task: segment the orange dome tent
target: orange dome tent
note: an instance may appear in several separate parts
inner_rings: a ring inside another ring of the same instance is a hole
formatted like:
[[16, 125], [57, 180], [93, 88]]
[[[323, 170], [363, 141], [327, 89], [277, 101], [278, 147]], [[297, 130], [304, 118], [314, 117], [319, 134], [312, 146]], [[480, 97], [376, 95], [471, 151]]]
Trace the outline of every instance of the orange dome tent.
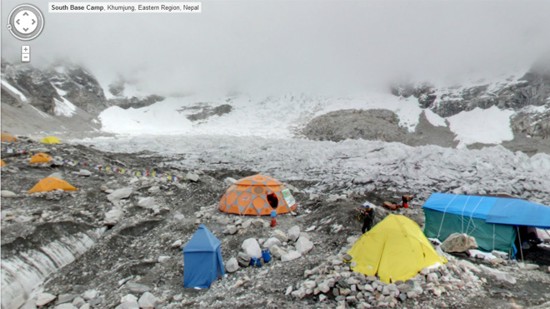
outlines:
[[219, 205], [219, 210], [223, 212], [244, 215], [270, 215], [272, 209], [268, 202], [266, 197], [269, 192], [273, 192], [277, 196], [278, 200], [277, 214], [284, 214], [296, 209], [297, 204], [289, 189], [284, 187], [281, 182], [268, 176], [258, 174], [252, 176], [246, 177], [239, 180], [229, 187], [221, 199]]
[[6, 164], [4, 160], [0, 160], [0, 167], [2, 167], [6, 166]]
[[14, 136], [8, 133], [1, 133], [1, 142], [5, 142], [10, 143], [18, 141], [16, 140], [18, 139]]
[[52, 177], [46, 177], [38, 182], [35, 186], [28, 191], [28, 193], [45, 192], [52, 191], [60, 189], [66, 191], [75, 191], [78, 189], [71, 185], [67, 182], [58, 178]]
[[29, 163], [32, 164], [37, 164], [48, 163], [53, 160], [52, 159], [48, 154], [44, 153], [37, 153], [31, 157]]

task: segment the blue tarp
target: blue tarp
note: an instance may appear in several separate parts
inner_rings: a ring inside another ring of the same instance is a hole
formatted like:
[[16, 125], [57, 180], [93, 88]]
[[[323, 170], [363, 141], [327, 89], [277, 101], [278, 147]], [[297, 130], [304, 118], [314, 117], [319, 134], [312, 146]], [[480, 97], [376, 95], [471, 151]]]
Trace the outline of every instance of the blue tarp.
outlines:
[[433, 193], [423, 206], [425, 208], [466, 217], [482, 219], [489, 223], [519, 226], [531, 226], [546, 229], [550, 229], [550, 206], [546, 206], [519, 199], [513, 198], [461, 195], [438, 193]]
[[224, 266], [221, 251], [220, 242], [202, 223], [195, 233], [183, 249], [184, 261], [184, 279], [183, 281], [184, 287], [209, 288], [213, 281], [224, 275]]

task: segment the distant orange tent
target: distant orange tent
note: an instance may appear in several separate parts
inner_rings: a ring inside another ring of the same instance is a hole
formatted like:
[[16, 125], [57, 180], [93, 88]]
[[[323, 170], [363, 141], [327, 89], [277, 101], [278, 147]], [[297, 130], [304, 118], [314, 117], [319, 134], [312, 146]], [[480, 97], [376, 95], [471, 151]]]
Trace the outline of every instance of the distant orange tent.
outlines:
[[29, 163], [32, 164], [39, 164], [48, 163], [52, 161], [52, 157], [45, 153], [37, 153], [31, 157]]
[[221, 199], [219, 205], [219, 210], [223, 212], [244, 215], [254, 215], [259, 216], [266, 215], [270, 215], [272, 209], [267, 200], [267, 194], [273, 192], [278, 198], [277, 214], [283, 214], [295, 210], [297, 206], [296, 202], [289, 189], [284, 186], [281, 182], [271, 177], [257, 174], [239, 180], [229, 187]]
[[0, 160], [0, 167], [2, 167], [6, 166], [6, 164], [4, 160]]
[[17, 138], [11, 134], [2, 132], [1, 135], [1, 142], [3, 142], [12, 143], [17, 141]]
[[67, 182], [58, 178], [52, 177], [48, 177], [41, 180], [32, 188], [27, 193], [46, 192], [57, 190], [60, 189], [66, 191], [75, 191], [78, 189]]

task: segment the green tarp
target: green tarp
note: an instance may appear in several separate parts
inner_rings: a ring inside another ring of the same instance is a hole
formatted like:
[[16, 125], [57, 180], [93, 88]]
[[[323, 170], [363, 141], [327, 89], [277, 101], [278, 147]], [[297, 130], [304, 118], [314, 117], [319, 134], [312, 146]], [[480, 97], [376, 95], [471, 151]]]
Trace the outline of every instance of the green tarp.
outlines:
[[443, 241], [452, 233], [464, 233], [474, 237], [480, 249], [486, 251], [498, 250], [512, 254], [512, 248], [516, 235], [515, 230], [513, 226], [507, 225], [486, 223], [485, 220], [468, 216], [464, 216], [432, 210], [424, 207], [425, 219], [426, 217], [424, 231], [425, 235], [430, 238], [436, 238]]

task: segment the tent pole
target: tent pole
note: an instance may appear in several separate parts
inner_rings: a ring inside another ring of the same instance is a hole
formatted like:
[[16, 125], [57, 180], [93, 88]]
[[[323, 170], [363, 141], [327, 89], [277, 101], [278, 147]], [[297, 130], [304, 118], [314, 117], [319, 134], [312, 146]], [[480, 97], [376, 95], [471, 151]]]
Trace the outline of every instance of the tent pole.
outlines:
[[518, 235], [520, 251], [521, 261], [524, 262], [522, 246], [522, 243], [520, 234], [519, 230], [519, 226], [516, 226], [517, 231]]

